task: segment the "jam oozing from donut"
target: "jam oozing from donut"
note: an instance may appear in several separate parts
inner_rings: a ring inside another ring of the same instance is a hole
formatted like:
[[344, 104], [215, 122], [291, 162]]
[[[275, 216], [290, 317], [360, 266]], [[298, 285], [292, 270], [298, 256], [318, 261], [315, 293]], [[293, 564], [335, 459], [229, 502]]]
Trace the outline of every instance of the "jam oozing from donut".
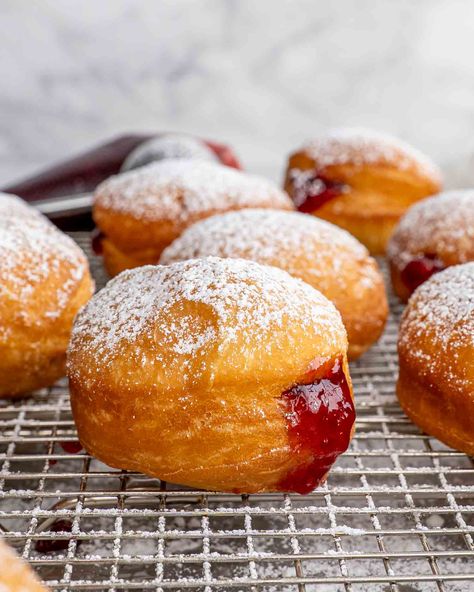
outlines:
[[293, 491], [303, 494], [309, 493], [320, 484], [338, 456], [346, 450], [349, 444], [353, 425], [355, 420], [355, 411], [348, 382], [343, 370], [341, 357], [332, 360], [316, 371], [309, 372], [306, 380], [281, 394], [289, 435], [289, 439], [293, 454], [301, 459], [301, 464], [287, 475], [278, 485], [280, 491]]
[[[38, 539], [35, 544], [35, 550], [41, 553], [45, 553], [64, 550], [68, 548], [69, 539]], [[49, 528], [49, 532], [65, 532], [70, 533], [72, 530], [72, 524], [70, 520], [57, 519]], [[78, 545], [81, 541], [77, 541]]]
[[105, 236], [100, 230], [96, 228], [93, 232], [92, 235], [91, 245], [94, 253], [99, 256], [103, 254], [103, 240]]
[[331, 200], [348, 191], [348, 185], [339, 181], [329, 179], [314, 170], [305, 170], [293, 169], [290, 173], [290, 177], [293, 187], [292, 198], [298, 210], [304, 213], [310, 213], [318, 209]]
[[442, 261], [433, 254], [425, 254], [409, 262], [402, 270], [400, 275], [401, 279], [407, 288], [412, 292], [419, 286], [427, 280], [434, 274], [443, 270], [445, 266]]

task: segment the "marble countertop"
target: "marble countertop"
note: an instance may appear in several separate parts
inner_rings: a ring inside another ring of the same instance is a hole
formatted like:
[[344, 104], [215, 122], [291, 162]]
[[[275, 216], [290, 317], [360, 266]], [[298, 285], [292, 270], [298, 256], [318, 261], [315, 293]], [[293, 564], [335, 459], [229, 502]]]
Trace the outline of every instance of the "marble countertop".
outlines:
[[303, 141], [329, 127], [351, 125], [374, 127], [398, 135], [428, 153], [445, 171], [448, 186], [474, 186], [474, 3], [470, 0], [341, 0], [332, 3], [313, 0], [200, 0], [101, 0], [44, 0], [35, 3], [25, 0], [7, 0], [1, 4], [3, 85], [0, 94], [0, 183], [5, 184], [121, 132], [161, 130], [186, 131], [233, 144], [247, 168], [281, 179], [286, 155]]

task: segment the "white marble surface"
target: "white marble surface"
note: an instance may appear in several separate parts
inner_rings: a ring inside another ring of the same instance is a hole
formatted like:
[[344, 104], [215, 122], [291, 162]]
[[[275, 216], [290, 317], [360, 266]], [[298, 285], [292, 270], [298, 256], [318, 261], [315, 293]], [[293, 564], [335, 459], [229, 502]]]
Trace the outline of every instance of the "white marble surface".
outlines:
[[430, 154], [444, 167], [450, 185], [474, 185], [474, 1], [468, 0], [202, 0], [3, 0], [0, 6], [2, 37], [0, 61], [3, 81], [0, 92], [0, 183], [7, 183], [116, 133], [149, 129], [187, 131], [233, 143], [247, 167], [280, 178], [286, 154], [305, 139], [331, 126], [350, 125], [371, 126], [397, 134]]

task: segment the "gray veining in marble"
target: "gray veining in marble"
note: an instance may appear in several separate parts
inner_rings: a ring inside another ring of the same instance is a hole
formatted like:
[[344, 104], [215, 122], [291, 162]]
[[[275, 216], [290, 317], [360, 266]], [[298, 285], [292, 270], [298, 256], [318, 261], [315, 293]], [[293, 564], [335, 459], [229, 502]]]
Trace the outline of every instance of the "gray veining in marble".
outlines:
[[187, 131], [233, 143], [247, 167], [280, 178], [286, 154], [303, 140], [331, 126], [350, 125], [371, 126], [397, 134], [430, 154], [444, 167], [450, 185], [474, 185], [474, 2], [470, 0], [197, 0], [41, 0], [4, 0], [0, 5], [1, 39], [0, 60], [3, 83], [0, 92], [0, 183], [5, 183], [119, 132], [153, 129]]

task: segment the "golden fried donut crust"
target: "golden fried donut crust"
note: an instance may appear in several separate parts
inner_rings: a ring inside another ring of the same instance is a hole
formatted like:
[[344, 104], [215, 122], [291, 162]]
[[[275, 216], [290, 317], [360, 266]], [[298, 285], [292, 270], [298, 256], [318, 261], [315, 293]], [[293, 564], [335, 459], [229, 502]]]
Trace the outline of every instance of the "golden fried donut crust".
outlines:
[[348, 128], [333, 131], [307, 144], [301, 149], [290, 156], [285, 179], [285, 190], [294, 198], [295, 189], [291, 176], [292, 171], [314, 170], [322, 177], [346, 186], [343, 193], [329, 200], [312, 213], [347, 230], [365, 245], [372, 254], [385, 254], [386, 245], [396, 223], [402, 214], [415, 202], [441, 190], [441, 178], [438, 170], [426, 157], [406, 144], [392, 137], [369, 130]]
[[47, 592], [48, 589], [41, 583], [39, 579], [34, 573], [27, 563], [20, 559], [13, 550], [7, 545], [5, 541], [0, 538], [0, 590], [7, 592]]
[[350, 359], [358, 357], [381, 336], [388, 314], [388, 307], [383, 277], [375, 260], [369, 256], [367, 249], [348, 233], [334, 225], [306, 214], [273, 210], [248, 209], [210, 217], [191, 226], [162, 253], [159, 263], [166, 264], [182, 260], [209, 256], [243, 258], [278, 267], [318, 289], [332, 302], [340, 312], [348, 334]]
[[135, 470], [170, 481], [196, 487], [229, 491], [252, 492], [274, 490], [276, 484], [295, 462], [289, 447], [287, 430], [278, 397], [311, 367], [317, 367], [335, 356], [341, 356], [344, 372], [350, 382], [346, 356], [347, 338], [338, 312], [326, 298], [309, 286], [278, 269], [243, 260], [209, 258], [178, 263], [168, 266], [146, 266], [123, 272], [94, 297], [77, 316], [68, 356], [72, 409], [81, 442], [90, 453], [113, 467]]
[[410, 208], [400, 220], [388, 244], [387, 255], [389, 260], [392, 283], [395, 292], [402, 300], [406, 301], [410, 295], [410, 290], [402, 280], [402, 271], [408, 263], [416, 259], [427, 255], [439, 261], [446, 267], [463, 263], [474, 261], [474, 189], [447, 191], [423, 200]]
[[74, 317], [80, 307], [86, 302], [93, 292], [93, 283], [90, 276], [86, 257], [74, 241], [56, 229], [53, 225], [39, 217], [22, 217], [0, 220], [0, 397], [12, 397], [24, 394], [32, 390], [50, 385], [65, 373], [66, 351]]
[[[101, 239], [102, 245], [102, 253], [104, 266], [109, 276], [113, 277], [126, 269], [130, 269], [141, 266], [156, 263], [157, 259], [156, 255], [157, 251], [156, 247], [128, 252], [124, 252], [109, 239], [105, 237]], [[162, 248], [166, 247], [167, 243], [163, 243]]]
[[107, 268], [113, 271], [136, 264], [156, 263], [163, 249], [187, 227], [194, 222], [217, 213], [249, 207], [284, 209], [293, 209], [292, 202], [284, 192], [268, 180], [212, 162], [188, 159], [167, 159], [113, 177], [100, 184], [95, 193], [93, 212], [94, 220], [108, 242], [104, 252]]
[[474, 262], [448, 268], [448, 269], [433, 276], [413, 293], [402, 316], [398, 344], [400, 371], [397, 387], [397, 394], [401, 405], [409, 417], [426, 432], [436, 437], [448, 445], [469, 454], [474, 454]]

